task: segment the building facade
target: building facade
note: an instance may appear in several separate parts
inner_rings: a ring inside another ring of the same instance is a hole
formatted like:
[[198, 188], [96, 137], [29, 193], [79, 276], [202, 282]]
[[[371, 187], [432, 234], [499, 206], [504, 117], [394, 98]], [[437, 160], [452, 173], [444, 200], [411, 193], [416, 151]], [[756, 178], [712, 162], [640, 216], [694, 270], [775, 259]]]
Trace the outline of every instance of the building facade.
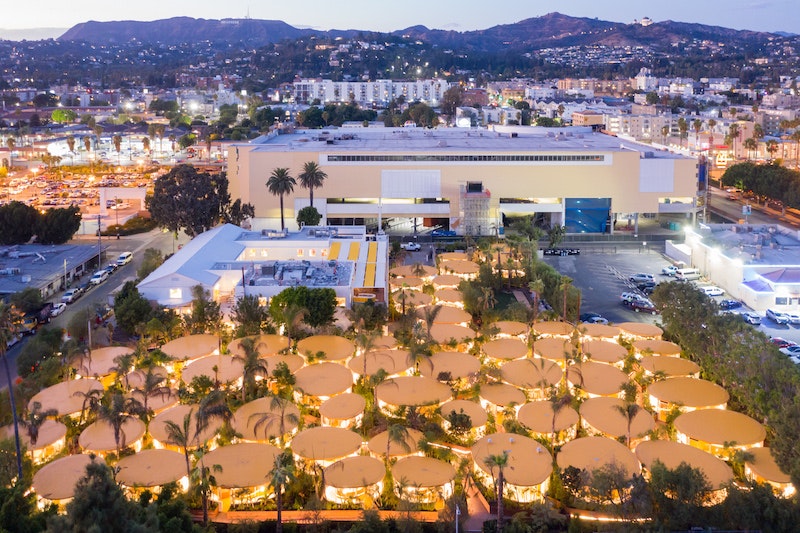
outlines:
[[[696, 160], [594, 132], [589, 128], [494, 127], [487, 129], [358, 128], [301, 131], [288, 135], [273, 135], [230, 147], [228, 175], [231, 195], [255, 206], [254, 229], [279, 228], [280, 199], [267, 193], [265, 183], [273, 169], [283, 167], [296, 177], [308, 161], [316, 162], [327, 175], [322, 187], [314, 190], [314, 206], [329, 224], [363, 224], [383, 228], [404, 225], [413, 231], [444, 229], [467, 235], [497, 235], [506, 217], [533, 215], [542, 218], [545, 223], [566, 225], [570, 232], [604, 233], [613, 231], [613, 221], [619, 217], [634, 218], [640, 213], [693, 212], [697, 187]], [[299, 210], [310, 204], [308, 191], [297, 186], [284, 200], [286, 219], [291, 221]], [[477, 194], [482, 202], [469, 201]]]

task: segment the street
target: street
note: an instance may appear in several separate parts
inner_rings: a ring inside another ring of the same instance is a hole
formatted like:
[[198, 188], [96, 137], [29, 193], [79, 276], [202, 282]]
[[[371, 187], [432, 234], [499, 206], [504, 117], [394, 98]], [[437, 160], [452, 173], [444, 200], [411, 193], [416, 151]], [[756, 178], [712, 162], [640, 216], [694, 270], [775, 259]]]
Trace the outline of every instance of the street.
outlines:
[[[143, 234], [117, 238], [102, 238], [102, 245], [105, 250], [105, 259], [102, 266], [117, 260], [118, 255], [125, 251], [133, 251], [133, 260], [113, 273], [104, 283], [90, 289], [73, 304], [69, 304], [66, 309], [60, 316], [53, 318], [47, 328], [65, 328], [73, 317], [80, 314], [84, 316], [94, 315], [96, 306], [107, 304], [109, 294], [121, 286], [128, 279], [136, 279], [136, 273], [141, 265], [145, 248], [155, 248], [161, 250], [164, 255], [172, 254], [178, 247], [188, 242], [189, 238], [183, 234], [179, 235], [177, 244], [171, 233], [163, 233], [160, 229]], [[17, 378], [16, 361], [23, 348], [31, 337], [25, 337], [8, 351], [7, 355], [13, 380]], [[96, 245], [97, 237], [79, 237], [69, 242], [73, 244]], [[7, 387], [7, 380], [4, 368], [0, 364], [0, 388]], [[57, 293], [51, 301], [59, 301], [62, 293]]]

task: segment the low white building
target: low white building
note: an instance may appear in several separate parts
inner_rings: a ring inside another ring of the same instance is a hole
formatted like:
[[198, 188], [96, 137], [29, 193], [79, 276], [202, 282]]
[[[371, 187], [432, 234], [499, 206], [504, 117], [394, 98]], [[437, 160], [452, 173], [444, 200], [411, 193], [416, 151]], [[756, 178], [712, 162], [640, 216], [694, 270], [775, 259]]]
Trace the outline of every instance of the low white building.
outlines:
[[700, 226], [696, 231], [688, 227], [684, 244], [667, 243], [666, 252], [669, 257], [699, 270], [704, 277], [753, 309], [762, 313], [770, 308], [786, 312], [799, 313], [800, 309], [800, 237], [798, 231], [777, 225], [743, 224], [712, 224]]
[[371, 300], [385, 303], [388, 298], [388, 240], [383, 234], [376, 237], [368, 234], [363, 226], [335, 227], [303, 227], [298, 233], [264, 230], [260, 232], [246, 230], [229, 223], [212, 229], [196, 237], [138, 284], [138, 290], [147, 299], [169, 308], [185, 308], [191, 304], [193, 287], [200, 285], [211, 294], [214, 301], [237, 299], [245, 295], [257, 295], [268, 299], [289, 287], [301, 285], [311, 288], [330, 288], [335, 291], [340, 305], [349, 307], [352, 302]]

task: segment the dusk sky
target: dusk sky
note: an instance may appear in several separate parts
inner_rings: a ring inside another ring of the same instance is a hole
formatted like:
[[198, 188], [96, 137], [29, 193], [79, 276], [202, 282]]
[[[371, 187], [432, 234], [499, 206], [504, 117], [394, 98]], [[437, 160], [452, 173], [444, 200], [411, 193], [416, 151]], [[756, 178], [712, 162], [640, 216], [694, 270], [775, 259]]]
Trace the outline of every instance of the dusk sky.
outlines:
[[250, 17], [260, 19], [282, 20], [296, 27], [312, 27], [318, 29], [353, 29], [392, 31], [419, 24], [432, 28], [462, 31], [487, 28], [499, 24], [506, 24], [556, 11], [573, 16], [589, 17], [618, 22], [627, 22], [647, 16], [656, 21], [672, 20], [722, 26], [730, 28], [800, 33], [800, 11], [795, 0], [674, 0], [656, 3], [627, 0], [563, 0], [559, 2], [546, 2], [539, 0], [508, 0], [498, 3], [470, 0], [405, 0], [394, 2], [375, 0], [307, 0], [300, 2], [237, 0], [194, 0], [190, 2], [155, 0], [139, 0], [128, 2], [115, 2], [107, 0], [84, 0], [73, 2], [62, 0], [35, 0], [31, 3], [7, 1], [0, 13], [0, 29], [65, 28], [90, 20], [104, 21], [119, 20], [153, 20], [178, 16], [214, 19]]

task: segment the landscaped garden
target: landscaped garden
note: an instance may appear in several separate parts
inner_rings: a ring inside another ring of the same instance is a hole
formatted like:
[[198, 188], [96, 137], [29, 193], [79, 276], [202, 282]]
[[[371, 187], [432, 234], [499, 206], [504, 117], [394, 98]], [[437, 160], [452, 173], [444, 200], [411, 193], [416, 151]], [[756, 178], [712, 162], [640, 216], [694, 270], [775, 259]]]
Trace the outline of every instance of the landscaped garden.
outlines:
[[[468, 252], [439, 253], [436, 266], [403, 265], [390, 270], [390, 305], [359, 304], [342, 314], [326, 289], [289, 288], [266, 307], [250, 296], [237, 301], [227, 318], [199, 287], [185, 315], [152, 308], [130, 284], [116, 297], [117, 326], [139, 339], [131, 346], [88, 346], [89, 335], [76, 330], [65, 344], [59, 333], [38, 339], [41, 355], [15, 389], [20, 425], [22, 476], [18, 474], [11, 426], [0, 450], [0, 482], [16, 488], [0, 493], [36, 531], [49, 519], [51, 531], [77, 530], [93, 521], [115, 531], [191, 531], [190, 508], [198, 521], [222, 531], [247, 530], [454, 531], [456, 521], [494, 531], [686, 529], [693, 525], [791, 532], [798, 519], [793, 482], [798, 482], [792, 430], [793, 405], [799, 377], [756, 332], [717, 315], [713, 302], [690, 287], [665, 283], [653, 297], [662, 308], [664, 328], [639, 323], [575, 325], [581, 295], [568, 280], [537, 259], [529, 241], [514, 239], [507, 243], [477, 243]], [[497, 306], [499, 292], [524, 295]], [[698, 332], [687, 326], [685, 314], [705, 325]], [[0, 513], [0, 528], [7, 528], [13, 517]], [[61, 506], [37, 512], [33, 502]], [[269, 526], [248, 525], [248, 520], [269, 522]]]

